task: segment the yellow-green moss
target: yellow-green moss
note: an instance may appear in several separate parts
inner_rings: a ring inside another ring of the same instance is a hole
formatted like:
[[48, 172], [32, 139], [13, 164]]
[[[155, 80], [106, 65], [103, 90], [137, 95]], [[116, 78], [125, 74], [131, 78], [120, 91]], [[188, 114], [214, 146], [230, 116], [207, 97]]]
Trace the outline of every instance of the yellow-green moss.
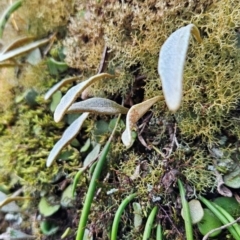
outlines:
[[28, 28], [30, 33], [36, 36], [41, 36], [60, 29], [61, 27], [65, 27], [70, 18], [70, 16], [73, 12], [73, 5], [74, 1], [72, 0], [25, 0], [21, 9], [20, 10], [22, 15], [28, 22]]

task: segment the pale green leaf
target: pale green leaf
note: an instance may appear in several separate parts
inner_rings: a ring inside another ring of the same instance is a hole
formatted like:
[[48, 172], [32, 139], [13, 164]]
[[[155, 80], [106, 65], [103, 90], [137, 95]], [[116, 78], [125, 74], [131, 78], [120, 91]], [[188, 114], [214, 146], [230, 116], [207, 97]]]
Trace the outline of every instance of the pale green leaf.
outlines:
[[81, 146], [80, 152], [86, 152], [89, 148], [91, 144], [91, 141], [89, 137], [87, 140], [82, 147]]
[[172, 111], [176, 111], [180, 107], [182, 96], [182, 90], [183, 72], [188, 48], [191, 34], [193, 34], [198, 41], [201, 42], [200, 34], [198, 28], [194, 24], [190, 24], [186, 26], [179, 29], [172, 33], [162, 46], [159, 54], [158, 71], [162, 82], [162, 86], [164, 95], [168, 108]]
[[[202, 235], [205, 235], [212, 230], [221, 227], [223, 225], [219, 218], [214, 215], [209, 209], [204, 209], [204, 216], [202, 220], [197, 224], [198, 228]], [[221, 229], [219, 230], [214, 232], [208, 237], [215, 237], [220, 234], [222, 230]]]
[[95, 159], [96, 160], [100, 152], [101, 144], [96, 144], [96, 145], [92, 150], [86, 157], [83, 164], [83, 167], [85, 167], [92, 163]]
[[[199, 201], [195, 199], [192, 200], [188, 202], [189, 206], [190, 213], [192, 222], [192, 224], [195, 224], [201, 221], [204, 215], [204, 212], [202, 207], [200, 201]], [[183, 218], [184, 219], [185, 219], [184, 212], [182, 208], [181, 214]]]
[[139, 203], [135, 202], [133, 202], [134, 218], [134, 228], [137, 230], [139, 230], [142, 224], [143, 215], [141, 205]]
[[56, 61], [56, 60], [52, 58], [48, 58], [47, 60], [47, 64], [50, 74], [54, 75], [58, 75], [56, 74], [61, 73], [67, 70], [68, 69], [68, 65], [64, 62]]
[[152, 105], [161, 99], [161, 97], [160, 96], [156, 96], [143, 102], [132, 106], [129, 110], [127, 114], [126, 121], [126, 128], [122, 135], [122, 141], [125, 146], [129, 148], [130, 147], [132, 146], [133, 142], [133, 140], [132, 131], [135, 126], [137, 121], [149, 110]]
[[225, 185], [232, 188], [236, 189], [240, 188], [240, 168], [238, 167], [237, 166], [234, 170], [229, 173], [224, 175], [223, 180]]
[[64, 190], [62, 194], [60, 203], [62, 207], [68, 208], [69, 207], [73, 207], [74, 205], [74, 200], [77, 199], [73, 196], [72, 192], [73, 184], [70, 185]]
[[78, 118], [66, 129], [61, 138], [54, 146], [49, 155], [46, 163], [47, 167], [51, 166], [52, 162], [57, 158], [63, 148], [72, 140], [73, 140], [80, 130], [84, 121], [88, 117], [89, 113], [84, 113]]
[[49, 236], [53, 235], [58, 231], [59, 227], [60, 226], [58, 226], [52, 222], [48, 221], [49, 220], [45, 220], [41, 222], [40, 225], [40, 229], [44, 235]]
[[80, 76], [76, 76], [72, 77], [66, 78], [56, 84], [51, 88], [50, 88], [46, 94], [45, 93], [44, 99], [47, 100], [58, 90], [62, 87], [69, 83], [70, 83], [80, 78], [78, 77]]
[[0, 54], [0, 55], [5, 53], [16, 48], [18, 48], [28, 43], [32, 42], [34, 38], [32, 37], [25, 36], [20, 38], [19, 38], [10, 43], [8, 46], [6, 46]]
[[17, 205], [15, 201], [10, 202], [4, 205], [1, 203], [4, 203], [9, 197], [4, 193], [0, 191], [0, 212], [18, 212], [20, 211], [20, 207]]
[[95, 82], [103, 78], [107, 78], [114, 77], [111, 75], [106, 73], [103, 73], [95, 75], [94, 76], [80, 83], [68, 90], [68, 91], [61, 100], [55, 111], [54, 116], [54, 120], [57, 122], [61, 121], [61, 120], [66, 112], [67, 110], [71, 105], [84, 90], [89, 86]]
[[25, 54], [32, 50], [45, 44], [48, 42], [49, 42], [50, 38], [46, 38], [46, 39], [39, 40], [26, 45], [15, 49], [8, 52], [0, 55], [0, 62], [11, 59], [12, 58], [16, 57], [20, 55]]
[[50, 109], [53, 113], [54, 112], [62, 97], [62, 95], [61, 91], [59, 91], [55, 92], [52, 96], [52, 101], [50, 105]]
[[93, 240], [93, 237], [91, 232], [86, 228], [84, 232], [83, 240]]
[[36, 236], [30, 235], [27, 234], [19, 230], [17, 230], [11, 227], [8, 227], [6, 231], [7, 232], [5, 232], [0, 235], [0, 239], [3, 240], [25, 240], [36, 239]]
[[96, 98], [91, 98], [83, 101], [72, 104], [69, 108], [66, 113], [75, 113], [88, 112], [100, 114], [108, 114], [110, 115], [122, 113], [123, 114], [127, 114], [128, 110], [128, 109], [122, 106], [111, 100], [103, 98], [95, 97]]
[[42, 197], [39, 203], [38, 207], [39, 211], [44, 217], [48, 217], [52, 215], [57, 212], [60, 208], [60, 204], [54, 205], [49, 204], [46, 198], [44, 197]]
[[42, 59], [41, 53], [39, 48], [36, 48], [32, 50], [28, 55], [26, 59], [26, 62], [30, 63], [32, 65], [36, 65], [40, 63]]

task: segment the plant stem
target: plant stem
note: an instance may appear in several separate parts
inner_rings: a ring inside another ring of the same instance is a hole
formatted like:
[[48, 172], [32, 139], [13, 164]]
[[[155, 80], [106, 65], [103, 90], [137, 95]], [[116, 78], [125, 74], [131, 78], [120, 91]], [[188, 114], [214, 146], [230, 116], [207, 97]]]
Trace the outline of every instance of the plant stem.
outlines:
[[184, 219], [186, 234], [186, 239], [189, 240], [193, 240], [193, 235], [192, 222], [190, 212], [189, 206], [187, 201], [185, 197], [185, 190], [181, 181], [178, 178], [178, 183], [180, 194], [182, 205], [183, 210], [184, 214]]
[[152, 210], [147, 220], [145, 227], [143, 236], [143, 240], [147, 240], [150, 239], [151, 232], [153, 223], [154, 220], [158, 209], [156, 205]]
[[[198, 196], [199, 200], [205, 204], [209, 209], [210, 210], [215, 214], [224, 225], [228, 224], [229, 222], [225, 216], [209, 201], [203, 197], [202, 196]], [[234, 239], [239, 240], [239, 237], [237, 233], [233, 227], [234, 226], [230, 226], [227, 228], [234, 238]]]
[[130, 195], [125, 198], [122, 202], [118, 208], [118, 209], [115, 215], [112, 227], [111, 236], [111, 240], [117, 240], [117, 236], [118, 228], [121, 216], [125, 208], [130, 201], [138, 195], [135, 193], [134, 193]]
[[111, 143], [111, 141], [116, 130], [121, 115], [119, 114], [116, 124], [109, 139], [102, 150], [98, 161], [93, 173], [91, 180], [85, 200], [81, 214], [77, 232], [76, 240], [82, 240], [84, 235], [84, 231], [87, 223], [88, 217], [95, 192], [97, 184], [97, 179], [99, 179], [100, 174], [105, 162], [106, 157], [109, 151]]

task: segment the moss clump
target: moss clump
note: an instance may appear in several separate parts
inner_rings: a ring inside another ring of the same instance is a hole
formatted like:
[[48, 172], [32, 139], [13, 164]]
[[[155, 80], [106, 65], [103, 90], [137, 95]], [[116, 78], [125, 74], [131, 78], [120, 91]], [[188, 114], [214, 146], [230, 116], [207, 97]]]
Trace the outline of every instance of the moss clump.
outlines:
[[25, 0], [21, 9], [20, 10], [21, 15], [28, 20], [29, 30], [33, 35], [38, 36], [46, 35], [50, 32], [54, 31], [59, 30], [66, 25], [69, 20], [70, 16], [73, 11], [73, 6], [74, 0], [49, 0], [51, 1], [45, 0]]
[[[0, 141], [1, 151], [0, 156], [2, 160], [1, 163], [1, 182], [5, 182], [9, 187], [13, 187], [17, 182], [26, 187], [34, 187], [39, 189], [44, 188], [44, 183], [48, 183], [52, 181], [53, 176], [57, 174], [59, 168], [48, 170], [45, 166], [45, 160], [50, 150], [59, 136], [59, 131], [63, 129], [63, 124], [56, 124], [53, 122], [51, 114], [46, 109], [46, 105], [37, 106], [37, 109], [32, 109], [21, 102], [17, 107], [12, 124], [2, 120], [5, 113], [1, 113], [1, 126], [2, 128]], [[8, 109], [9, 113], [12, 109]]]
[[[211, 144], [216, 143], [216, 134], [220, 133], [222, 129], [232, 124], [230, 112], [237, 107], [240, 89], [238, 67], [239, 69], [239, 50], [237, 46], [237, 38], [236, 29], [238, 25], [239, 10], [237, 6], [239, 2], [222, 0], [216, 3], [209, 1], [196, 3], [181, 1], [171, 4], [164, 2], [160, 4], [156, 1], [131, 1], [131, 3], [112, 3], [91, 1], [85, 2], [75, 2], [80, 12], [72, 21], [69, 28], [69, 36], [64, 43], [68, 50], [66, 61], [72, 66], [86, 73], [86, 75], [93, 74], [97, 71], [104, 45], [108, 46], [109, 56], [107, 60], [107, 69], [122, 72], [117, 80], [119, 84], [100, 82], [95, 88], [95, 94], [101, 94], [96, 89], [104, 89], [105, 93], [112, 95], [119, 93], [124, 96], [134, 84], [136, 78], [141, 77], [145, 78], [144, 95], [145, 99], [162, 94], [160, 81], [157, 71], [158, 52], [162, 44], [173, 31], [190, 22], [198, 26], [203, 38], [203, 43], [199, 45], [192, 41], [187, 60], [184, 76], [184, 100], [181, 108], [176, 115], [177, 122], [183, 136], [187, 138], [195, 138], [199, 136]], [[153, 114], [158, 115], [168, 115], [164, 102], [160, 102]]]

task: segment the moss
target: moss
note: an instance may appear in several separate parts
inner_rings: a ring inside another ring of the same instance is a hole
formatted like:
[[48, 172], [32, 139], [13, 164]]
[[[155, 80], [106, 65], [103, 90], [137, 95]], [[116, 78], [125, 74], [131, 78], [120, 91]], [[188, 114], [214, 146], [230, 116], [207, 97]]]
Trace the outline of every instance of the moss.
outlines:
[[64, 0], [50, 0], [52, 1], [44, 0], [25, 0], [21, 9], [20, 9], [22, 16], [28, 20], [28, 24], [29, 32], [35, 36], [39, 37], [47, 34], [54, 31], [59, 30], [66, 25], [69, 20], [70, 16], [73, 11], [73, 5], [74, 1]]
[[[138, 192], [138, 199], [146, 216], [156, 196], [161, 198], [155, 203], [168, 208], [168, 213], [173, 222], [181, 229], [182, 225], [175, 203], [179, 194], [175, 184], [176, 179], [180, 176], [188, 188], [188, 198], [194, 197], [196, 192], [202, 194], [215, 190], [216, 184], [215, 177], [208, 167], [212, 165], [212, 158], [207, 147], [222, 144], [224, 149], [230, 149], [231, 145], [240, 137], [239, 116], [240, 84], [239, 61], [240, 51], [237, 45], [237, 32], [240, 10], [238, 1], [229, 0], [213, 1], [157, 1], [153, 0], [137, 1], [85, 1], [75, 1], [76, 14], [71, 18], [64, 43], [67, 63], [81, 73], [81, 80], [96, 74], [105, 46], [109, 47], [103, 71], [115, 73], [115, 78], [98, 82], [87, 91], [91, 95], [113, 98], [119, 102], [123, 101], [128, 106], [162, 94], [161, 84], [157, 71], [157, 64], [160, 47], [173, 31], [191, 22], [200, 29], [204, 41], [200, 45], [191, 39], [184, 74], [184, 95], [181, 109], [175, 115], [169, 112], [164, 101], [158, 102], [151, 110], [152, 118], [139, 123], [141, 135], [148, 146], [160, 149], [145, 149], [137, 139], [131, 149], [126, 150], [121, 142], [120, 135], [122, 129], [117, 133], [108, 156], [108, 162], [99, 184], [102, 190], [96, 197], [97, 201], [93, 204], [89, 224], [96, 237], [106, 238], [116, 209], [126, 195], [132, 192]], [[65, 124], [54, 124], [48, 105], [39, 97], [35, 110], [21, 101], [5, 114], [1, 113], [0, 129], [1, 133], [0, 143], [1, 151], [0, 156], [3, 160], [0, 165], [1, 181], [13, 186], [17, 183], [47, 191], [53, 187], [48, 183], [62, 171], [71, 173], [79, 163], [79, 156], [76, 150], [68, 162], [62, 161], [49, 169], [45, 169], [45, 162], [50, 150], [65, 128]], [[25, 1], [25, 7], [31, 9], [41, 2], [42, 9], [37, 16], [28, 15], [31, 22], [31, 30], [37, 35], [44, 35], [49, 31], [53, 31], [66, 24], [72, 8], [67, 12], [66, 1]], [[23, 69], [18, 85], [22, 91], [34, 85], [37, 91], [43, 91], [46, 83], [50, 85], [54, 81], [48, 73], [44, 62], [36, 66]], [[131, 205], [123, 217], [121, 239], [141, 239], [141, 233], [134, 232], [132, 221], [133, 217]], [[85, 131], [81, 136], [82, 140], [87, 137], [96, 141], [96, 123], [100, 118], [92, 115], [84, 124]], [[176, 229], [168, 230], [168, 215], [161, 211], [167, 239], [184, 239]], [[3, 83], [6, 97], [13, 100], [16, 95], [9, 95], [14, 88], [8, 83]], [[86, 181], [78, 192], [81, 203], [86, 190]], [[54, 57], [58, 57], [58, 49], [63, 47], [57, 44], [51, 52]], [[109, 132], [104, 132], [99, 141], [103, 144], [109, 136]], [[105, 193], [113, 188], [119, 190], [110, 196]], [[164, 182], [169, 173], [174, 173], [171, 180]], [[101, 117], [103, 119], [108, 123], [110, 117]], [[222, 136], [228, 139], [221, 144]], [[109, 173], [109, 179], [102, 180]]]
[[[196, 3], [181, 1], [169, 3], [163, 2], [161, 4], [154, 1], [132, 1], [128, 3], [112, 3], [91, 1], [85, 2], [75, 2], [80, 12], [72, 21], [70, 25], [69, 36], [64, 43], [68, 50], [66, 59], [69, 64], [88, 74], [96, 73], [104, 45], [108, 46], [109, 50], [108, 66], [106, 70], [115, 70], [121, 73], [117, 79], [107, 83], [101, 82], [95, 86], [95, 95], [104, 95], [98, 89], [104, 89], [104, 93], [111, 96], [117, 93], [125, 96], [133, 85], [136, 78], [142, 75], [145, 79], [144, 94], [145, 99], [158, 95], [162, 95], [161, 85], [157, 71], [158, 52], [162, 44], [171, 33], [178, 28], [191, 22], [198, 26], [203, 37], [203, 43], [199, 46], [192, 40], [187, 60], [184, 77], [184, 100], [180, 110], [175, 116], [183, 137], [190, 138], [195, 138], [199, 136], [211, 144], [217, 143], [216, 134], [219, 134], [224, 127], [231, 124], [231, 120], [226, 116], [236, 107], [239, 96], [239, 73], [234, 70], [239, 68], [239, 50], [236, 46], [237, 38], [235, 30], [238, 26], [239, 9], [236, 2], [222, 0], [212, 4], [212, 0]], [[166, 110], [164, 102], [160, 102], [154, 110], [156, 116], [169, 114]]]

